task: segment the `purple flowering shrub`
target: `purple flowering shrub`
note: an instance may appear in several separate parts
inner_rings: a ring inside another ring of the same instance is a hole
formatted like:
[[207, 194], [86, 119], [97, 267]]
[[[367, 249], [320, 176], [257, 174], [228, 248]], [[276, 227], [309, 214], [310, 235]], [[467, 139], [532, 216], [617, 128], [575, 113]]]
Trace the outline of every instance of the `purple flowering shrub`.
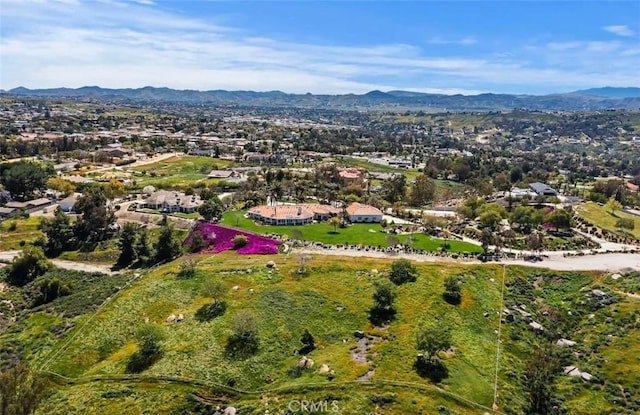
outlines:
[[228, 250], [232, 250], [236, 248], [234, 237], [241, 235], [247, 237], [248, 243], [235, 251], [241, 254], [274, 254], [278, 253], [278, 247], [282, 242], [271, 238], [233, 228], [206, 222], [199, 222], [184, 240], [184, 244], [191, 245], [192, 238], [195, 233], [200, 233], [209, 251], [216, 253]]

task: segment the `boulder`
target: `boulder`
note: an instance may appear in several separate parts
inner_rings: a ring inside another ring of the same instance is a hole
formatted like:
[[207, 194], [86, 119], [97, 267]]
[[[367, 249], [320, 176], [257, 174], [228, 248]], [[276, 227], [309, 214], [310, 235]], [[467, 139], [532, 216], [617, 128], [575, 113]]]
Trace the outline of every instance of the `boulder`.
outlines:
[[359, 339], [365, 338], [364, 337], [365, 333], [361, 330], [358, 330], [354, 332], [354, 336]]
[[237, 292], [240, 288], [237, 284], [236, 286], [233, 286], [232, 289], [233, 292]]
[[580, 374], [580, 378], [585, 381], [588, 382], [593, 382], [597, 379], [594, 376], [586, 372], [581, 372]]
[[171, 315], [167, 317], [166, 322], [169, 323], [174, 323], [176, 320], [176, 316], [173, 314], [171, 314]]
[[184, 320], [184, 318], [183, 314], [179, 314], [176, 318], [176, 322], [180, 322]]
[[237, 413], [237, 411], [235, 407], [230, 406], [226, 408], [225, 409], [223, 414], [226, 415], [236, 415]]
[[328, 374], [330, 371], [330, 367], [326, 364], [322, 364], [320, 368], [319, 369], [318, 373], [321, 374]]
[[298, 367], [305, 369], [308, 368], [312, 368], [314, 365], [314, 361], [311, 359], [305, 356], [303, 356], [298, 363]]
[[576, 345], [576, 343], [577, 342], [562, 338], [558, 340], [556, 344], [559, 347], [571, 347]]
[[576, 367], [572, 365], [571, 366], [567, 366], [563, 368], [564, 374], [573, 377], [580, 377], [582, 372]]
[[529, 326], [537, 333], [543, 332], [544, 330], [543, 326], [541, 324], [534, 321], [530, 323], [529, 322]]
[[596, 289], [594, 289], [593, 291], [592, 289], [592, 293], [596, 298], [600, 299], [604, 299], [606, 297], [606, 293], [600, 290]]
[[271, 260], [267, 262], [266, 267], [269, 268], [275, 268], [276, 265], [274, 261], [272, 260]]
[[612, 274], [611, 277], [613, 280], [617, 280], [621, 278], [622, 277], [621, 275], [616, 273], [617, 274]]

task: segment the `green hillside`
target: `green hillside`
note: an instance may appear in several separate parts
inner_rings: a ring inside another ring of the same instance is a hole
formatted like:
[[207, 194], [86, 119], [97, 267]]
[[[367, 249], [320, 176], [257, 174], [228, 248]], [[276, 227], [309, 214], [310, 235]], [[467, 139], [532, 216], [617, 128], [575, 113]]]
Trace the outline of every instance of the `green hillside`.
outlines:
[[[621, 293], [638, 288], [628, 286], [631, 276], [615, 281], [599, 274], [550, 272], [531, 268], [507, 267], [503, 305], [501, 301], [503, 269], [497, 265], [468, 266], [418, 263], [418, 281], [397, 286], [396, 317], [389, 325], [374, 328], [368, 318], [375, 282], [386, 277], [391, 261], [314, 256], [308, 263], [306, 274], [298, 274], [299, 262], [295, 256], [242, 256], [228, 253], [200, 256], [195, 278], [178, 278], [180, 260], [148, 272], [94, 314], [74, 317], [75, 327], [52, 346], [50, 337], [37, 334], [49, 324], [59, 326], [65, 317], [39, 311], [38, 329], [20, 336], [24, 342], [31, 336], [31, 351], [43, 337], [48, 342], [46, 351], [27, 354], [32, 366], [46, 371], [54, 386], [37, 413], [200, 413], [208, 406], [233, 405], [243, 414], [291, 413], [290, 402], [301, 399], [335, 403], [342, 414], [378, 413], [391, 414], [445, 413], [472, 414], [492, 411], [497, 360], [498, 411], [511, 414], [523, 413], [529, 403], [524, 375], [528, 361], [537, 349], [550, 349], [561, 366], [572, 364], [594, 375], [599, 382], [589, 383], [559, 373], [551, 383], [558, 387], [553, 397], [573, 414], [632, 413], [640, 408], [640, 398], [631, 393], [640, 383], [640, 363], [634, 354], [620, 351], [638, 349], [640, 302]], [[434, 321], [451, 328], [453, 349], [439, 355], [446, 374], [437, 382], [416, 372], [415, 334], [419, 321]], [[137, 350], [136, 330], [150, 324], [162, 331], [163, 356], [153, 365], [139, 374], [126, 374], [128, 361]], [[226, 346], [233, 333], [233, 319], [239, 312], [251, 312], [258, 325], [258, 347], [255, 353], [242, 356], [230, 354]], [[213, 281], [221, 281], [228, 308], [223, 316], [202, 323], [193, 317], [198, 309], [212, 300], [202, 292]], [[302, 335], [306, 328], [314, 336], [316, 349], [306, 354], [316, 363], [311, 369], [297, 370]], [[457, 306], [443, 300], [444, 280], [452, 274], [461, 277], [462, 301]], [[590, 291], [597, 288], [606, 293], [609, 304], [596, 303]], [[553, 344], [561, 336], [578, 342], [573, 348], [559, 348]], [[542, 334], [535, 334], [528, 322], [537, 321], [545, 328]], [[184, 314], [182, 322], [167, 323], [167, 316]], [[319, 371], [324, 363], [335, 372], [333, 377]], [[502, 337], [500, 357], [496, 359], [498, 330]], [[515, 320], [504, 318], [499, 310], [508, 308]], [[355, 332], [362, 329], [365, 339], [359, 344]], [[270, 258], [276, 262], [276, 269], [265, 267]]]

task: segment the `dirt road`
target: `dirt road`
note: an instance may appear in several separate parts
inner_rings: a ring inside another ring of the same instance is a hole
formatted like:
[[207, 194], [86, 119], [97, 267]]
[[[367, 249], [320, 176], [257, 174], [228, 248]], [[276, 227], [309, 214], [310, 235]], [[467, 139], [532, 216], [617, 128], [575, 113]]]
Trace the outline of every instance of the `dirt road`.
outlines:
[[[112, 271], [108, 265], [93, 264], [71, 261], [52, 259], [51, 262], [56, 266], [60, 268], [88, 272], [96, 272], [103, 273], [111, 275], [118, 273], [113, 271]], [[19, 251], [0, 251], [0, 261], [5, 262], [9, 262], [21, 252]]]

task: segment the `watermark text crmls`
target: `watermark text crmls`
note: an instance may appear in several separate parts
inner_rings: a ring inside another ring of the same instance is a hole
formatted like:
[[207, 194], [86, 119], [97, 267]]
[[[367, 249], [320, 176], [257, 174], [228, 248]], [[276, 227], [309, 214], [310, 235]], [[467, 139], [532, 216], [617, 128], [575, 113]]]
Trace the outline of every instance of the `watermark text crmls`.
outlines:
[[287, 409], [294, 413], [339, 413], [339, 408], [338, 401], [334, 400], [320, 400], [318, 401], [302, 399], [300, 400], [291, 400], [288, 404]]

